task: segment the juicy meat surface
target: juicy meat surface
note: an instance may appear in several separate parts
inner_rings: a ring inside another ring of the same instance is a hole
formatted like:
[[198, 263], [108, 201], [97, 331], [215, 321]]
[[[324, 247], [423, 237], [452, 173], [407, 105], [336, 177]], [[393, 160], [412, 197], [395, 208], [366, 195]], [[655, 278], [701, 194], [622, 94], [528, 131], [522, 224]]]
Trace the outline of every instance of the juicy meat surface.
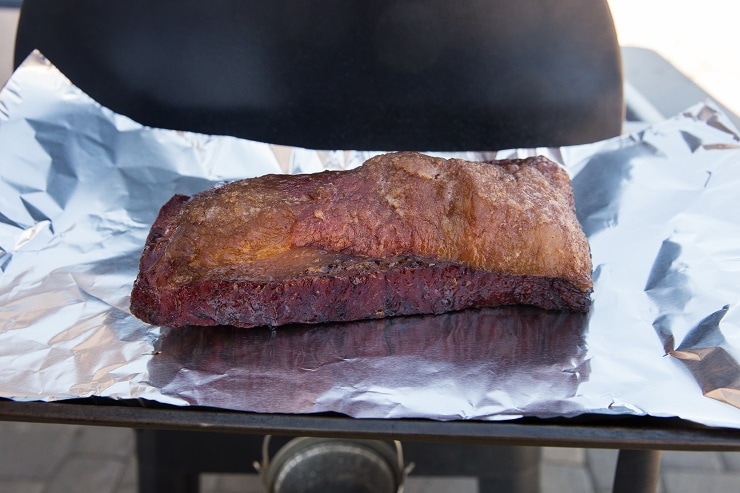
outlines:
[[233, 182], [190, 197], [174, 196], [162, 209], [147, 239], [132, 295], [131, 312], [146, 322], [162, 325], [234, 325], [243, 327], [351, 320], [420, 313], [436, 313], [479, 306], [529, 304], [548, 309], [587, 311], [592, 290], [590, 249], [577, 218], [569, 178], [563, 168], [543, 157], [485, 163], [437, 158], [410, 152], [378, 155], [354, 170], [301, 175], [270, 175]]

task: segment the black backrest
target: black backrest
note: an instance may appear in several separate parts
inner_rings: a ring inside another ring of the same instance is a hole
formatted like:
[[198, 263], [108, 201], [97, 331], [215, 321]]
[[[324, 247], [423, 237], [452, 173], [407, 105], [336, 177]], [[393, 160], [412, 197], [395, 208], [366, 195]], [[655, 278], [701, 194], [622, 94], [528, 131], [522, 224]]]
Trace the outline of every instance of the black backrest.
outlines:
[[79, 87], [105, 106], [147, 125], [215, 134], [225, 134], [272, 143], [331, 149], [493, 150], [506, 148], [565, 145], [595, 141], [620, 133], [623, 113], [621, 65], [613, 23], [605, 0], [265, 0], [261, 1], [237, 0], [25, 0], [22, 5], [15, 52], [17, 65], [34, 49], [39, 49]]

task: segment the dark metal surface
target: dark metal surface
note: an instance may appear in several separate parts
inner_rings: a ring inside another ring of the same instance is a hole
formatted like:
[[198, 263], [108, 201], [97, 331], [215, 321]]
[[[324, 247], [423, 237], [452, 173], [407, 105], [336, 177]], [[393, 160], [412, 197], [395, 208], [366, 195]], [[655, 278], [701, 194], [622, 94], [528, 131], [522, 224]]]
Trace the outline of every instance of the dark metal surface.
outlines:
[[660, 475], [660, 466], [661, 452], [653, 450], [621, 450], [619, 454], [613, 489], [613, 493], [651, 493], [657, 491]]
[[[198, 473], [255, 473], [253, 463], [262, 461], [263, 437], [258, 435], [208, 432], [193, 432], [173, 430], [136, 429], [140, 493], [164, 491], [180, 491], [173, 489], [187, 483], [198, 485]], [[540, 447], [497, 446], [486, 443], [475, 443], [440, 441], [413, 441], [403, 440], [403, 457], [406, 464], [414, 464], [412, 475], [445, 477], [454, 476], [477, 477], [479, 493], [492, 492], [525, 493], [539, 490], [540, 480], [540, 465], [542, 452]], [[273, 456], [294, 437], [272, 436], [270, 442], [269, 454]]]
[[271, 459], [265, 458], [260, 473], [267, 491], [271, 493], [325, 493], [329, 492], [348, 493], [395, 493], [403, 483], [403, 464], [400, 464], [395, 448], [385, 441], [306, 437], [299, 437], [292, 440], [278, 451]]
[[613, 418], [602, 416], [591, 416], [568, 420], [521, 420], [501, 422], [459, 421], [445, 422], [409, 419], [355, 419], [333, 415], [292, 415], [258, 414], [207, 409], [127, 406], [104, 403], [56, 402], [52, 403], [0, 401], [0, 420], [25, 421], [192, 431], [303, 436], [321, 436], [428, 441], [452, 441], [506, 445], [704, 451], [740, 451], [740, 430], [704, 427], [680, 420], [635, 417], [631, 418]]
[[310, 3], [293, 0], [265, 2], [212, 2], [181, 0], [176, 10], [167, 1], [141, 0], [102, 3], [95, 0], [26, 0], [22, 6], [15, 49], [15, 63], [20, 64], [34, 48], [39, 50], [79, 87], [102, 105], [148, 126], [236, 136], [252, 140], [317, 149], [477, 150], [560, 146], [591, 142], [620, 134], [623, 98], [620, 56], [613, 24], [606, 0], [563, 0], [559, 2], [504, 0], [429, 1], [425, 2], [316, 0]]

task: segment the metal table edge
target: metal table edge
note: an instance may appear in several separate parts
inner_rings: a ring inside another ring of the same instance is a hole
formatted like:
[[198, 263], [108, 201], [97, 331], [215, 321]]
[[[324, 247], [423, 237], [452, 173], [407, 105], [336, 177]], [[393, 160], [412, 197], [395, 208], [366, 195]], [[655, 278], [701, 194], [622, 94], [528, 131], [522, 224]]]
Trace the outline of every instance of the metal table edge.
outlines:
[[412, 441], [451, 441], [503, 445], [652, 450], [719, 451], [740, 451], [740, 429], [708, 427], [676, 419], [639, 417], [615, 419], [596, 417], [581, 419], [485, 421], [438, 421], [419, 419], [360, 419], [337, 415], [303, 415], [267, 414], [184, 407], [145, 407], [133, 405], [87, 404], [72, 402], [25, 402], [0, 400], [0, 420], [135, 428], [217, 432], [264, 435], [317, 436]]

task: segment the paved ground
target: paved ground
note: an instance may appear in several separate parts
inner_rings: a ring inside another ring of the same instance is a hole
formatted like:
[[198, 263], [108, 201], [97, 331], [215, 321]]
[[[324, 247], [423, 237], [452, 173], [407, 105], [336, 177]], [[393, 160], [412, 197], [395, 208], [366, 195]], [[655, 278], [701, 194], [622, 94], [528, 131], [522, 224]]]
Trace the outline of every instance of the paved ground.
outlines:
[[[136, 493], [137, 472], [134, 451], [134, 432], [128, 429], [25, 423], [12, 423], [0, 422], [0, 493]], [[660, 493], [731, 493], [738, 490], [740, 483], [740, 453], [676, 452], [663, 452]], [[546, 448], [543, 455], [541, 493], [605, 493], [610, 491], [616, 462], [616, 451], [606, 450]], [[477, 493], [476, 481], [471, 478], [443, 478], [418, 477], [411, 474], [406, 493]], [[262, 491], [256, 475], [222, 475], [201, 475], [201, 490], [205, 493], [257, 493]]]

